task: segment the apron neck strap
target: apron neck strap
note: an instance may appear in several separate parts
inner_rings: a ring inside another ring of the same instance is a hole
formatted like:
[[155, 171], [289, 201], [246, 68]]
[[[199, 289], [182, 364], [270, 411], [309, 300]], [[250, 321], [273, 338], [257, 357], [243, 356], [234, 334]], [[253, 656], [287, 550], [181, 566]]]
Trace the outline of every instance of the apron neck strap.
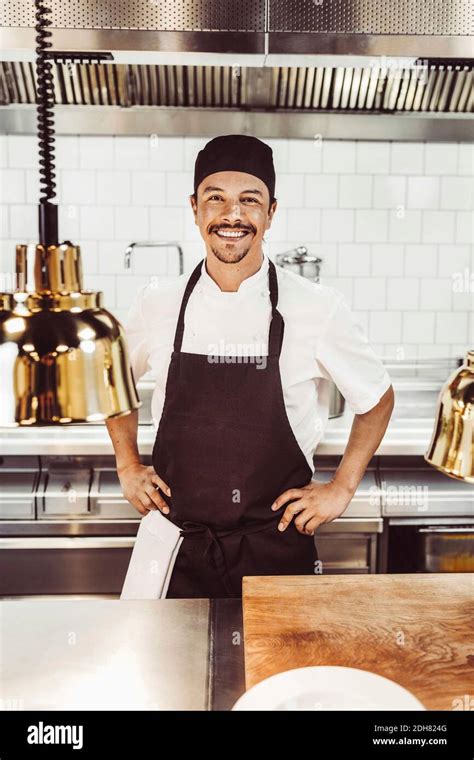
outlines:
[[269, 268], [268, 272], [269, 284], [269, 291], [272, 310], [272, 316], [270, 325], [268, 345], [268, 355], [274, 357], [280, 357], [284, 330], [284, 322], [280, 313], [277, 309], [278, 301], [278, 283], [275, 265], [269, 259]]
[[[284, 328], [284, 321], [277, 309], [278, 301], [278, 286], [276, 270], [273, 262], [269, 260], [268, 265], [268, 277], [270, 298], [272, 310], [272, 315], [269, 334], [268, 351], [269, 356], [275, 356], [279, 357], [281, 351]], [[177, 352], [181, 351], [185, 325], [185, 313], [189, 298], [194, 288], [200, 277], [204, 260], [202, 260], [196, 267], [188, 280], [182, 300], [175, 334], [174, 345], [174, 351]]]
[[174, 352], [180, 352], [181, 350], [185, 324], [184, 319], [186, 308], [189, 298], [195, 286], [201, 275], [201, 271], [204, 259], [196, 267], [192, 273], [187, 283], [185, 291], [182, 300], [175, 334], [174, 345]]

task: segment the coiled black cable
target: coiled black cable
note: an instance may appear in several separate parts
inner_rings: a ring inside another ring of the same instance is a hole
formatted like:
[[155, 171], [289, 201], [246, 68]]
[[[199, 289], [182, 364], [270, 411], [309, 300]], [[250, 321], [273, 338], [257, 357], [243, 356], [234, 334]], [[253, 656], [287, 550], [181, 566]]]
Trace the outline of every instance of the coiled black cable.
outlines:
[[44, 245], [58, 245], [58, 235], [57, 205], [50, 203], [56, 194], [54, 155], [54, 142], [55, 138], [54, 121], [54, 85], [52, 67], [52, 63], [47, 57], [47, 51], [53, 44], [48, 40], [52, 35], [48, 28], [52, 23], [48, 15], [52, 11], [40, 0], [35, 0], [36, 14], [36, 44], [37, 112], [37, 127], [39, 151], [40, 196], [39, 217], [39, 224], [40, 242]]

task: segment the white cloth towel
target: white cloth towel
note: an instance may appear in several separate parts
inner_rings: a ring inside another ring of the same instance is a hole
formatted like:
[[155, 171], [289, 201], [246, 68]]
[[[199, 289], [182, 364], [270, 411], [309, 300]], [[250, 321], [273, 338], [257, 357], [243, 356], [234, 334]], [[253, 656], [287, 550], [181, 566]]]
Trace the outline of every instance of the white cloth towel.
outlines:
[[121, 600], [142, 599], [157, 599], [166, 597], [167, 592], [175, 561], [183, 538], [180, 534], [180, 529], [158, 510], [151, 510], [141, 521], [120, 597]]

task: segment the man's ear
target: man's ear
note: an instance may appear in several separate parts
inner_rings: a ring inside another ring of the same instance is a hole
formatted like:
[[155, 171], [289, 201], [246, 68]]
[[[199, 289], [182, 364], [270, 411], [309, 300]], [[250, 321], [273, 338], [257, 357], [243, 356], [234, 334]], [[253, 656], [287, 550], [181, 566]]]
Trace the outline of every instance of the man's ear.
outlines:
[[194, 194], [191, 194], [189, 197], [190, 202], [194, 216], [195, 222], [196, 225], [197, 223], [197, 203]]
[[270, 206], [268, 214], [268, 218], [267, 222], [266, 229], [270, 229], [272, 221], [274, 215], [277, 208], [277, 200], [275, 199]]

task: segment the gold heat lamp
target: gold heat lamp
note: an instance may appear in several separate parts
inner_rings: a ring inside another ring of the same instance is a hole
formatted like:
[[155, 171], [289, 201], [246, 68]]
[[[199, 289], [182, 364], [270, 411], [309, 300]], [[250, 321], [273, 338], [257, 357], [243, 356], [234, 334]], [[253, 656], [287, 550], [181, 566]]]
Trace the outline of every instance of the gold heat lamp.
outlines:
[[46, 49], [51, 47], [48, 14], [52, 11], [40, 0], [36, 0], [36, 47], [37, 111], [41, 195], [39, 205], [39, 242], [36, 246], [34, 266], [34, 289], [28, 281], [27, 245], [17, 245], [14, 290], [0, 293], [0, 426], [58, 425], [70, 423], [96, 422], [131, 412], [140, 406], [129, 362], [123, 329], [114, 316], [103, 308], [102, 293], [82, 289], [80, 248], [69, 241], [58, 243], [58, 207], [51, 201], [55, 194], [54, 139], [54, 83], [51, 60], [55, 55]]
[[430, 445], [424, 457], [429, 464], [448, 476], [474, 484], [474, 350], [469, 350], [462, 366], [447, 380], [440, 393], [435, 425]]
[[25, 289], [27, 262], [27, 245], [16, 245], [16, 273], [17, 291], [0, 294], [0, 425], [47, 425], [100, 421], [130, 412], [140, 406], [129, 363], [123, 329], [114, 316], [103, 308], [102, 293], [82, 289], [80, 247], [67, 242], [49, 246], [37, 245], [35, 257], [35, 288], [32, 293]]

